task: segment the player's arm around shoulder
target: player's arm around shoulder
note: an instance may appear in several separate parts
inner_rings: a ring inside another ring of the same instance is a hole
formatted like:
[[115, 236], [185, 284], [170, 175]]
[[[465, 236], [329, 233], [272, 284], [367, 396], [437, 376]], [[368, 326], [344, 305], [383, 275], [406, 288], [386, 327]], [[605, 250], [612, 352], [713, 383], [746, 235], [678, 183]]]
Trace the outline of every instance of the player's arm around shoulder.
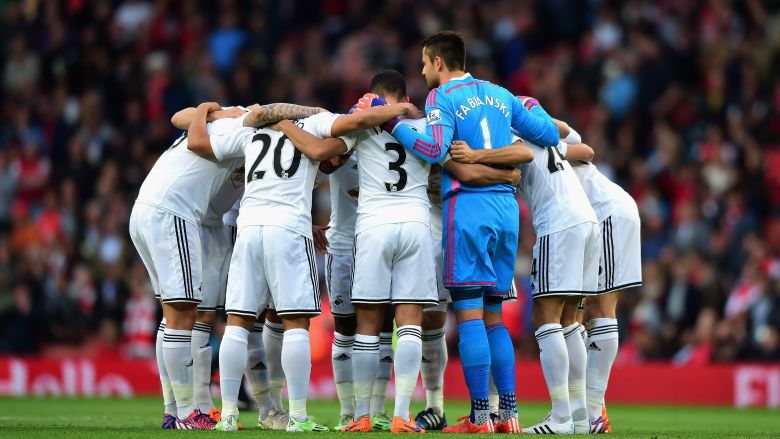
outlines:
[[455, 140], [450, 148], [450, 154], [454, 160], [461, 163], [472, 164], [504, 165], [513, 166], [524, 163], [531, 162], [534, 158], [532, 150], [520, 142], [516, 142], [510, 145], [495, 149], [486, 149], [478, 150], [472, 149], [466, 141]]
[[540, 105], [538, 101], [534, 98], [525, 96], [517, 96], [512, 101], [512, 128], [516, 130], [522, 137], [538, 145], [548, 147], [556, 146], [560, 138], [562, 133], [566, 133], [567, 127], [559, 127]]
[[593, 159], [595, 154], [592, 148], [586, 144], [582, 143], [569, 144], [562, 141], [558, 148], [567, 161], [575, 160], [576, 161], [591, 162]]
[[477, 164], [467, 164], [458, 162], [454, 160], [449, 160], [442, 165], [462, 183], [474, 186], [489, 186], [503, 184], [509, 184], [516, 187], [520, 182], [521, 174], [519, 169], [513, 169], [509, 170], [492, 168], [488, 166]]
[[366, 108], [360, 108], [360, 111], [355, 111], [349, 114], [340, 115], [334, 122], [331, 131], [331, 136], [341, 136], [382, 125], [391, 122], [400, 117], [416, 118], [422, 114], [412, 103], [396, 103], [396, 104], [376, 106], [370, 106]]
[[207, 102], [201, 104], [197, 107], [187, 133], [187, 146], [190, 151], [202, 156], [213, 156], [214, 154], [210, 140], [207, 127], [207, 118], [209, 113], [222, 109], [217, 103], [211, 102]]
[[[178, 111], [172, 116], [171, 121], [172, 124], [175, 128], [183, 130], [188, 130], [192, 121], [194, 118], [198, 108], [193, 107], [189, 107]], [[207, 118], [207, 122], [211, 122], [225, 118], [236, 118], [241, 116], [247, 111], [239, 107], [228, 107], [208, 113]]]
[[269, 126], [269, 128], [282, 132], [293, 144], [302, 153], [311, 160], [318, 161], [323, 161], [340, 154], [347, 152], [348, 146], [342, 138], [334, 137], [320, 138], [304, 130], [296, 124], [289, 120], [283, 120]]

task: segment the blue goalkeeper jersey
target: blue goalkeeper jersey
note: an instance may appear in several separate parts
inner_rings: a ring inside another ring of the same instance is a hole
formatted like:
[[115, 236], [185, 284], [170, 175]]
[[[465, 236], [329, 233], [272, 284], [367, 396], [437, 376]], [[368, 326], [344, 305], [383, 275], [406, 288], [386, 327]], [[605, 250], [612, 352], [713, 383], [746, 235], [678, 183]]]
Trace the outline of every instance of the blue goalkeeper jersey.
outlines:
[[[512, 128], [523, 133], [522, 137], [539, 145], [550, 146], [557, 145], [559, 138], [557, 127], [549, 115], [532, 113], [514, 96], [506, 89], [486, 81], [475, 79], [468, 73], [431, 90], [426, 101], [426, 133], [419, 133], [408, 127], [397, 126], [392, 133], [405, 147], [428, 162], [436, 163], [445, 159], [447, 151], [453, 140], [464, 140], [472, 149], [491, 149], [503, 147], [512, 144]], [[450, 173], [443, 168], [441, 186], [441, 196], [445, 199], [460, 191], [479, 192], [514, 192], [514, 188], [507, 184], [482, 187], [463, 185]]]

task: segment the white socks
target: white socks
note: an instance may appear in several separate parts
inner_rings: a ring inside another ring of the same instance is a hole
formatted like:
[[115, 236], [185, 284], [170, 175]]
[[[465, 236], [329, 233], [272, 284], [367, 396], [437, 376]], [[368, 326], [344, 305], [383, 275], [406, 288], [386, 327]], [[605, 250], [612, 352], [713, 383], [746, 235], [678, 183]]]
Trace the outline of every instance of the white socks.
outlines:
[[596, 318], [587, 322], [588, 332], [589, 337], [587, 351], [587, 406], [589, 419], [593, 421], [601, 416], [603, 402], [609, 378], [610, 372], [618, 351], [618, 332], [617, 319], [605, 318]]
[[282, 395], [282, 387], [284, 386], [285, 376], [281, 363], [281, 354], [282, 350], [284, 330], [281, 323], [274, 323], [266, 321], [263, 333], [263, 342], [265, 349], [268, 372], [269, 386], [269, 393], [274, 410], [283, 410]]
[[429, 408], [439, 415], [443, 415], [444, 411], [444, 399], [443, 394], [444, 372], [448, 359], [448, 355], [445, 337], [444, 336], [444, 328], [427, 331], [422, 331], [422, 358], [420, 371], [421, 373], [423, 385], [426, 391], [426, 396], [427, 408]]
[[162, 346], [165, 368], [169, 377], [177, 407], [177, 418], [186, 419], [194, 410], [192, 370], [193, 362], [191, 350], [191, 343], [192, 331], [172, 329], [166, 327], [164, 331]]
[[394, 354], [392, 344], [393, 332], [380, 332], [379, 341], [379, 367], [377, 371], [377, 375], [372, 389], [372, 393], [370, 405], [370, 412], [372, 417], [381, 412], [385, 412], [385, 403], [387, 392], [387, 388], [391, 379], [393, 368], [393, 360]]
[[413, 325], [405, 325], [398, 328], [397, 332], [398, 337], [395, 355], [394, 369], [395, 375], [395, 395], [394, 416], [400, 417], [406, 421], [409, 421], [409, 411], [412, 394], [416, 385], [421, 364], [422, 350], [421, 327]]
[[379, 367], [379, 337], [361, 334], [357, 334], [354, 340], [352, 360], [353, 362], [353, 372], [355, 403], [355, 408], [354, 419], [357, 420], [363, 417], [367, 417], [371, 416], [371, 409], [370, 405], [372, 392]]
[[540, 351], [540, 359], [545, 379], [552, 404], [551, 416], [553, 421], [557, 423], [567, 423], [571, 418], [568, 394], [568, 383], [569, 365], [567, 349], [560, 324], [546, 323], [535, 331], [535, 335]]
[[210, 390], [211, 373], [212, 349], [209, 342], [212, 325], [196, 321], [193, 327], [192, 338], [191, 352], [193, 360], [193, 387], [194, 399], [197, 407], [201, 412], [206, 413], [214, 407]]
[[156, 340], [156, 358], [163, 396], [164, 404], [164, 413], [169, 414], [177, 417], [176, 402], [171, 385], [165, 366], [163, 350], [163, 341], [166, 324], [166, 320], [164, 317], [159, 324]]
[[580, 324], [576, 322], [575, 323], [563, 329], [563, 335], [565, 340], [569, 362], [568, 388], [570, 409], [572, 418], [575, 422], [589, 419], [585, 391], [585, 380], [587, 360], [587, 355], [580, 331], [579, 330]]
[[238, 326], [226, 326], [219, 354], [220, 374], [220, 381], [222, 404], [222, 416], [225, 417], [232, 415], [237, 416], [239, 415], [237, 404], [238, 396], [244, 371], [247, 367], [249, 331]]
[[333, 374], [340, 406], [340, 415], [354, 414], [354, 392], [353, 379], [352, 352], [355, 336], [348, 336], [335, 332], [332, 347], [332, 362]]
[[281, 362], [288, 385], [289, 415], [299, 422], [304, 422], [307, 418], [306, 406], [311, 370], [311, 350], [309, 332], [302, 328], [286, 330], [283, 337], [283, 345], [281, 353]]
[[266, 418], [272, 406], [270, 399], [268, 372], [266, 356], [263, 343], [263, 330], [264, 326], [262, 322], [254, 322], [248, 338], [248, 360], [244, 373], [246, 377], [250, 392], [255, 400], [258, 408], [259, 419], [262, 420]]

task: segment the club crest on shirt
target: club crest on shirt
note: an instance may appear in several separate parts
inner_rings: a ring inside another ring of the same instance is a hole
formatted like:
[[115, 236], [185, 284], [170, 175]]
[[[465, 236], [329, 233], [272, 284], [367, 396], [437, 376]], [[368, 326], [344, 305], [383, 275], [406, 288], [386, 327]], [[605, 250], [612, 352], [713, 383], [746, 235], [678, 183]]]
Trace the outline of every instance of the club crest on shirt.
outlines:
[[429, 112], [426, 117], [427, 119], [427, 124], [429, 125], [433, 125], [442, 120], [441, 118], [440, 109], [436, 109]]
[[240, 166], [242, 167], [237, 168], [231, 173], [230, 178], [234, 188], [238, 189], [244, 185], [244, 176], [245, 170], [244, 166]]

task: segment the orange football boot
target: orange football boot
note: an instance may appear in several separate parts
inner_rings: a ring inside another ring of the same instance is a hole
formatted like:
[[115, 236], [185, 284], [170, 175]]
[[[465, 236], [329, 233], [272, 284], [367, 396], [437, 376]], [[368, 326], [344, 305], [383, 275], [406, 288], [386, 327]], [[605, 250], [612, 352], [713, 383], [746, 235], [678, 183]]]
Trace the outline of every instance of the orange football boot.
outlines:
[[495, 432], [494, 426], [492, 420], [489, 419], [481, 425], [476, 425], [471, 422], [469, 416], [466, 416], [458, 418], [459, 424], [449, 427], [443, 428], [442, 433], [457, 433], [480, 434], [489, 434]]
[[517, 418], [511, 418], [505, 422], [499, 421], [496, 423], [494, 429], [495, 433], [504, 434], [522, 434], [522, 429]]
[[609, 419], [607, 415], [606, 405], [604, 403], [602, 406], [602, 417], [606, 426], [605, 433], [610, 433], [612, 432], [611, 425]]
[[342, 428], [341, 432], [372, 432], [371, 421], [370, 417], [362, 417], [357, 421], [353, 420]]
[[425, 430], [419, 427], [413, 419], [406, 421], [402, 417], [394, 416], [392, 422], [390, 432], [393, 433], [425, 433]]

